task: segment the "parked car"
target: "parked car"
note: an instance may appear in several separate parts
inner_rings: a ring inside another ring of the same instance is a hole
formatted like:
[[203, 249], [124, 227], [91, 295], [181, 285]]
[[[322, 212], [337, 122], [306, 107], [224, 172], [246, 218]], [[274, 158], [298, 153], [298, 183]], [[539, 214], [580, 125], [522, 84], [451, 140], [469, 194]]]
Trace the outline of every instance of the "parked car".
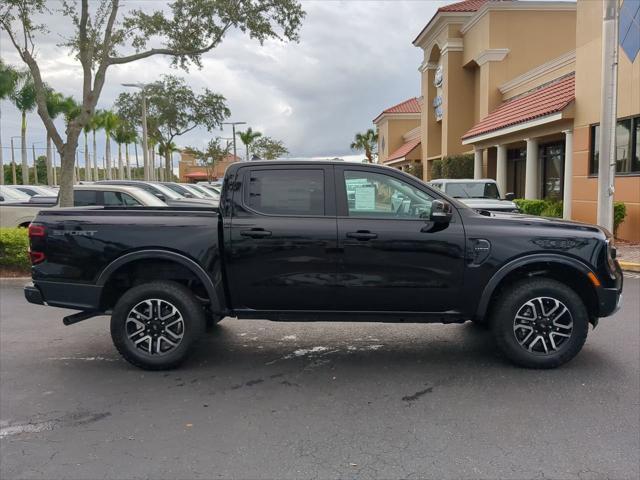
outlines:
[[222, 184], [218, 182], [211, 182], [201, 181], [196, 184], [198, 185], [209, 190], [213, 191], [218, 194], [220, 194], [222, 186]]
[[204, 189], [197, 188], [197, 186], [192, 184], [171, 182], [163, 182], [163, 186], [164, 185], [171, 189], [175, 192], [184, 196], [188, 198], [192, 198], [205, 199], [217, 205], [219, 201], [219, 195], [215, 194], [211, 191]]
[[218, 202], [220, 197], [219, 192], [217, 192], [213, 189], [207, 189], [200, 185], [194, 184], [180, 183], [180, 185], [190, 190], [190, 191], [194, 191], [198, 192], [206, 198], [213, 199]]
[[[74, 190], [74, 207], [88, 207], [99, 206], [127, 208], [144, 206], [157, 207], [166, 207], [167, 205], [156, 197], [139, 188], [120, 185], [75, 185]], [[44, 209], [58, 208], [57, 197], [52, 204], [43, 204], [28, 202], [17, 204], [0, 204], [0, 227], [28, 227], [37, 214]], [[26, 197], [32, 200], [37, 197]]]
[[15, 189], [10, 188], [10, 186], [6, 185], [0, 185], [0, 203], [14, 203], [29, 202], [30, 196], [25, 193]]
[[[237, 162], [227, 168], [219, 209], [174, 208], [125, 210], [83, 209], [41, 211], [30, 228], [33, 284], [24, 288], [27, 301], [81, 311], [64, 319], [67, 325], [98, 315], [111, 315], [111, 335], [118, 350], [132, 364], [149, 369], [171, 368], [183, 361], [204, 330], [206, 319], [215, 322], [226, 316], [248, 319], [462, 323], [469, 320], [492, 327], [496, 343], [508, 359], [525, 367], [554, 368], [570, 360], [582, 349], [590, 324], [614, 313], [621, 306], [622, 278], [610, 232], [594, 225], [507, 213], [485, 216], [406, 173], [379, 165], [324, 161]], [[396, 209], [391, 203], [396, 192], [405, 198]], [[354, 203], [347, 202], [347, 191], [354, 191]]]
[[14, 185], [9, 187], [20, 191], [32, 197], [37, 195], [47, 197], [57, 197], [58, 191], [46, 186], [36, 185]]
[[95, 184], [114, 185], [126, 185], [139, 187], [154, 195], [165, 203], [170, 206], [218, 206], [209, 200], [196, 198], [188, 198], [171, 189], [159, 182], [132, 180], [101, 180], [95, 182]]
[[491, 179], [436, 179], [429, 182], [430, 185], [441, 190], [450, 196], [458, 199], [473, 209], [500, 212], [519, 212], [517, 205], [512, 201], [515, 197], [513, 193], [508, 193], [503, 197], [495, 180]]

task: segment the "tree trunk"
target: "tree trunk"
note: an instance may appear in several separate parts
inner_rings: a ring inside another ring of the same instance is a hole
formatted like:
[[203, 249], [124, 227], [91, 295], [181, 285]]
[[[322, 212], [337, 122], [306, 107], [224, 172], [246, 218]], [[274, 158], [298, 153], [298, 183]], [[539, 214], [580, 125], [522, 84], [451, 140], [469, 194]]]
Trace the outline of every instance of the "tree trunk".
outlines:
[[59, 151], [61, 159], [61, 166], [59, 184], [60, 182], [59, 201], [60, 207], [69, 207], [73, 206], [73, 189], [75, 172], [76, 152], [80, 131], [69, 128], [67, 131], [67, 141], [63, 146], [62, 151]]
[[5, 183], [4, 179], [5, 175], [4, 169], [3, 148], [2, 150], [1, 131], [1, 108], [0, 111], [0, 185], [4, 185]]
[[22, 111], [21, 134], [21, 151], [22, 171], [22, 175], [23, 185], [29, 185], [29, 171], [27, 157], [26, 134], [26, 111]]
[[149, 150], [149, 158], [150, 166], [149, 170], [150, 172], [150, 176], [149, 180], [154, 181], [156, 172], [155, 171], [155, 150], [152, 146]]
[[125, 150], [126, 168], [126, 178], [131, 181], [131, 169], [130, 160], [129, 149], [129, 145], [128, 142], [125, 146]]
[[46, 158], [47, 180], [47, 185], [51, 186], [53, 181], [52, 160], [52, 150], [51, 137], [47, 132], [46, 149]]
[[122, 180], [123, 178], [124, 180], [124, 167], [122, 153], [122, 144], [118, 142], [118, 179]]
[[169, 148], [165, 153], [165, 165], [166, 175], [167, 181], [171, 181], [173, 180], [172, 171], [172, 153]]
[[110, 137], [110, 132], [107, 131], [106, 134], [105, 152], [106, 168], [106, 179], [111, 180], [112, 180], [112, 168], [111, 159], [110, 154], [111, 156], [110, 142], [111, 138]]
[[93, 160], [94, 174], [93, 176], [96, 181], [99, 180], [99, 170], [98, 161], [97, 150], [96, 135], [96, 131], [92, 129], [93, 139]]
[[245, 144], [246, 150], [246, 161], [249, 161], [250, 160], [249, 155], [249, 144]]
[[92, 175], [91, 158], [89, 153], [88, 142], [88, 132], [84, 130], [84, 145], [85, 167], [85, 181], [92, 181]]
[[33, 143], [32, 145], [32, 153], [34, 169], [34, 184], [38, 184], [37, 164], [37, 161], [35, 149], [35, 145]]

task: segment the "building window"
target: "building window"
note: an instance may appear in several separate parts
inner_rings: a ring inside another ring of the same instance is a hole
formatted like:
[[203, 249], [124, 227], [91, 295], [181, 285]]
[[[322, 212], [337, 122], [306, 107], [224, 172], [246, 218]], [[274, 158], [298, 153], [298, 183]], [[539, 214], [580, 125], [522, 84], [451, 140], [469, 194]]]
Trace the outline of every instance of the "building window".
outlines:
[[[635, 174], [640, 173], [640, 116], [636, 117], [619, 120], [616, 126], [616, 173], [621, 175], [628, 174]], [[598, 171], [599, 153], [599, 125], [592, 125], [590, 131], [590, 164], [589, 171], [591, 175], [597, 175]]]

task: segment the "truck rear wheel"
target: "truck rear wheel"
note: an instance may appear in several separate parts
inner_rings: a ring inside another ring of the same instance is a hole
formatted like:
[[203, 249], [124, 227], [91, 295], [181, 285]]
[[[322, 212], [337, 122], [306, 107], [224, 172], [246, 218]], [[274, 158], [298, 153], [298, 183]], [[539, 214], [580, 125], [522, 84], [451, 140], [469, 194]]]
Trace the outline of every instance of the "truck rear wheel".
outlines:
[[492, 315], [492, 328], [497, 344], [510, 361], [524, 367], [545, 369], [557, 367], [567, 362], [577, 355], [585, 343], [588, 332], [588, 313], [582, 300], [573, 290], [564, 284], [555, 280], [546, 278], [530, 278], [518, 282], [500, 297]]
[[187, 358], [195, 342], [202, 336], [205, 326], [205, 317], [202, 307], [192, 293], [181, 284], [167, 281], [158, 281], [142, 284], [131, 288], [120, 298], [115, 307], [111, 319], [111, 334], [115, 347], [127, 361], [140, 368], [151, 370], [159, 370], [175, 368]]

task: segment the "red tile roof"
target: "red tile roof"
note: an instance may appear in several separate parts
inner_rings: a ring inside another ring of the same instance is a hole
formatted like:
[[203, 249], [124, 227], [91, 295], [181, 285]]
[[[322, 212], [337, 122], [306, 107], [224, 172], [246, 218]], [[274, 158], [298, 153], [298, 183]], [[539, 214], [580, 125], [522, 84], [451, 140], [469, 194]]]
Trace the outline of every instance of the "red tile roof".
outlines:
[[467, 0], [447, 5], [439, 8], [437, 12], [474, 12], [481, 8], [488, 0]]
[[421, 140], [420, 137], [409, 141], [405, 143], [397, 149], [388, 157], [386, 161], [390, 161], [402, 158], [409, 154], [416, 147], [421, 144]]
[[571, 74], [561, 79], [504, 103], [488, 115], [461, 137], [465, 139], [494, 131], [541, 117], [560, 112], [573, 102], [575, 97], [575, 75]]
[[420, 113], [422, 108], [418, 99], [414, 97], [384, 110], [380, 115], [373, 120], [374, 124], [383, 114], [407, 114]]

